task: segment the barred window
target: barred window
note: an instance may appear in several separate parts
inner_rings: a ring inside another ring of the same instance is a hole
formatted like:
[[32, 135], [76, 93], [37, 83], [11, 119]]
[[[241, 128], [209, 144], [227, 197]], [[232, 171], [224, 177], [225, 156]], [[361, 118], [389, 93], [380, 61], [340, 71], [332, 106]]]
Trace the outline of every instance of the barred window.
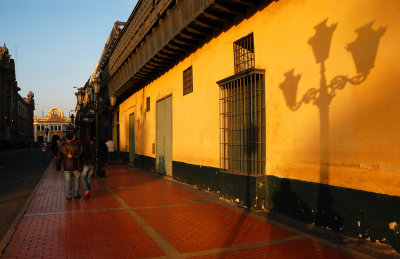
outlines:
[[252, 175], [263, 175], [265, 172], [265, 166], [266, 146], [265, 141], [266, 137], [265, 116], [264, 70], [256, 69], [252, 69], [217, 82], [220, 89], [220, 170], [230, 173]]
[[183, 95], [185, 95], [189, 93], [193, 92], [193, 81], [192, 66], [191, 66], [184, 71], [183, 72]]
[[238, 73], [247, 69], [256, 67], [255, 66], [254, 41], [253, 36], [253, 33], [250, 34], [234, 42], [233, 46], [234, 48], [234, 63], [235, 73]]

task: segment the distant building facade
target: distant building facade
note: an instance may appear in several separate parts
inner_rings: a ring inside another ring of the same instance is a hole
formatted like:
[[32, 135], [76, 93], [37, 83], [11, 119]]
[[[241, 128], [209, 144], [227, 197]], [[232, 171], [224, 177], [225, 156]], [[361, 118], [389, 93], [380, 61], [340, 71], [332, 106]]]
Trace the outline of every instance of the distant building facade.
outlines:
[[0, 45], [0, 142], [3, 149], [27, 146], [31, 144], [33, 140], [33, 127], [34, 95], [31, 91], [26, 98], [21, 97], [18, 92], [20, 89], [17, 84], [15, 72], [15, 65], [14, 61], [11, 57], [5, 43], [2, 48]]
[[23, 146], [30, 145], [33, 141], [33, 127], [34, 105], [34, 98], [33, 100], [34, 94], [30, 91], [26, 98], [21, 97], [18, 93], [17, 97], [17, 101], [16, 110], [17, 118], [15, 128], [16, 126], [16, 142]]
[[71, 123], [71, 119], [64, 115], [63, 111], [58, 107], [53, 107], [48, 113], [48, 115], [43, 117], [35, 116], [33, 117], [34, 119], [33, 123], [34, 127], [34, 142], [41, 142], [44, 140], [51, 142], [54, 136], [59, 136], [56, 138], [62, 139], [66, 134], [67, 130]]

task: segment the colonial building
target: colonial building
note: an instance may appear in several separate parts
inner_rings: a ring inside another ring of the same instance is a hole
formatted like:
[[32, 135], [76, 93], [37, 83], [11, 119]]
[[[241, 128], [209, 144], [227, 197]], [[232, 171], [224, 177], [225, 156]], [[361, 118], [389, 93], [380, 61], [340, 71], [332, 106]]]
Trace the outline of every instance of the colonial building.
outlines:
[[97, 67], [93, 76], [100, 73], [102, 90], [117, 98], [112, 118], [113, 138], [131, 163], [173, 178], [216, 193], [237, 203], [287, 216], [344, 234], [391, 245], [400, 251], [400, 159], [399, 86], [400, 53], [396, 50], [400, 39], [400, 25], [398, 21], [399, 1], [354, 0], [340, 1], [286, 1], [210, 0], [206, 1], [142, 0], [136, 6], [117, 39], [107, 60]]
[[49, 142], [53, 141], [54, 137], [61, 139], [65, 137], [69, 128], [72, 127], [72, 122], [70, 117], [65, 116], [62, 110], [57, 107], [53, 107], [48, 113], [48, 115], [43, 117], [34, 116], [34, 142], [41, 142], [45, 140]]
[[34, 105], [34, 98], [33, 100], [34, 94], [31, 92], [29, 92], [27, 98], [22, 98], [19, 94], [17, 97], [17, 118], [16, 122], [17, 138], [17, 142], [24, 145], [28, 144], [30, 145], [34, 142], [33, 131], [33, 127]]
[[22, 98], [18, 93], [21, 89], [18, 87], [15, 74], [15, 66], [14, 61], [11, 57], [5, 43], [3, 47], [0, 46], [0, 143], [3, 149], [28, 146], [32, 144], [33, 140], [33, 127], [34, 95], [31, 91], [26, 98]]
[[[89, 79], [82, 88], [80, 88], [76, 94], [78, 99], [76, 109], [75, 108], [77, 133], [81, 135], [91, 136], [93, 140], [95, 133], [95, 94], [93, 86]], [[99, 125], [102, 125], [99, 129], [99, 138], [102, 143], [109, 139], [113, 135], [112, 126], [112, 109], [110, 109], [110, 105], [108, 88], [104, 86], [98, 94], [99, 104]], [[111, 30], [111, 31], [96, 67], [96, 68], [107, 70], [109, 59], [116, 44], [119, 36], [125, 24], [125, 22], [116, 21]]]

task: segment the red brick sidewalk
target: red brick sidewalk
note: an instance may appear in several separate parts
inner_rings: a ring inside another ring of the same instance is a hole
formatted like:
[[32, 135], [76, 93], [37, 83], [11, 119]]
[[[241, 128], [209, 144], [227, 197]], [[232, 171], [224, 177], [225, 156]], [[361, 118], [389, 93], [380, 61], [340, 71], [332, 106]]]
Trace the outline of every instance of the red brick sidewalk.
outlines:
[[76, 199], [71, 201], [65, 199], [63, 174], [51, 166], [40, 183], [36, 192], [16, 231], [4, 252], [2, 258], [176, 258], [357, 258], [339, 247], [335, 248], [312, 239], [308, 236], [284, 229], [258, 217], [253, 216], [245, 211], [236, 210], [198, 194], [180, 188], [175, 184], [123, 166], [105, 170], [107, 177], [93, 182], [91, 199], [87, 200]]

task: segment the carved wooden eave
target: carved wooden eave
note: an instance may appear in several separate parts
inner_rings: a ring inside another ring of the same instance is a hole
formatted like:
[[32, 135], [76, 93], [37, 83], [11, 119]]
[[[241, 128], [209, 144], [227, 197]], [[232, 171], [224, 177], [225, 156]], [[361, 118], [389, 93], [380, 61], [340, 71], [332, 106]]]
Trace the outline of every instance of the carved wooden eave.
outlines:
[[156, 1], [148, 0], [140, 0], [136, 6], [115, 43], [107, 66], [102, 69], [102, 86], [108, 85], [108, 90], [118, 96], [117, 102], [121, 102], [131, 94], [160, 76], [206, 42], [234, 24], [246, 17], [250, 10], [257, 10], [262, 3], [266, 4], [271, 1], [253, 0], [160, 0]]
[[118, 22], [115, 22], [110, 34], [100, 57], [98, 64], [99, 69], [104, 69], [107, 65], [107, 63], [115, 46], [117, 42], [117, 40], [122, 30], [126, 23], [124, 22], [116, 21]]

